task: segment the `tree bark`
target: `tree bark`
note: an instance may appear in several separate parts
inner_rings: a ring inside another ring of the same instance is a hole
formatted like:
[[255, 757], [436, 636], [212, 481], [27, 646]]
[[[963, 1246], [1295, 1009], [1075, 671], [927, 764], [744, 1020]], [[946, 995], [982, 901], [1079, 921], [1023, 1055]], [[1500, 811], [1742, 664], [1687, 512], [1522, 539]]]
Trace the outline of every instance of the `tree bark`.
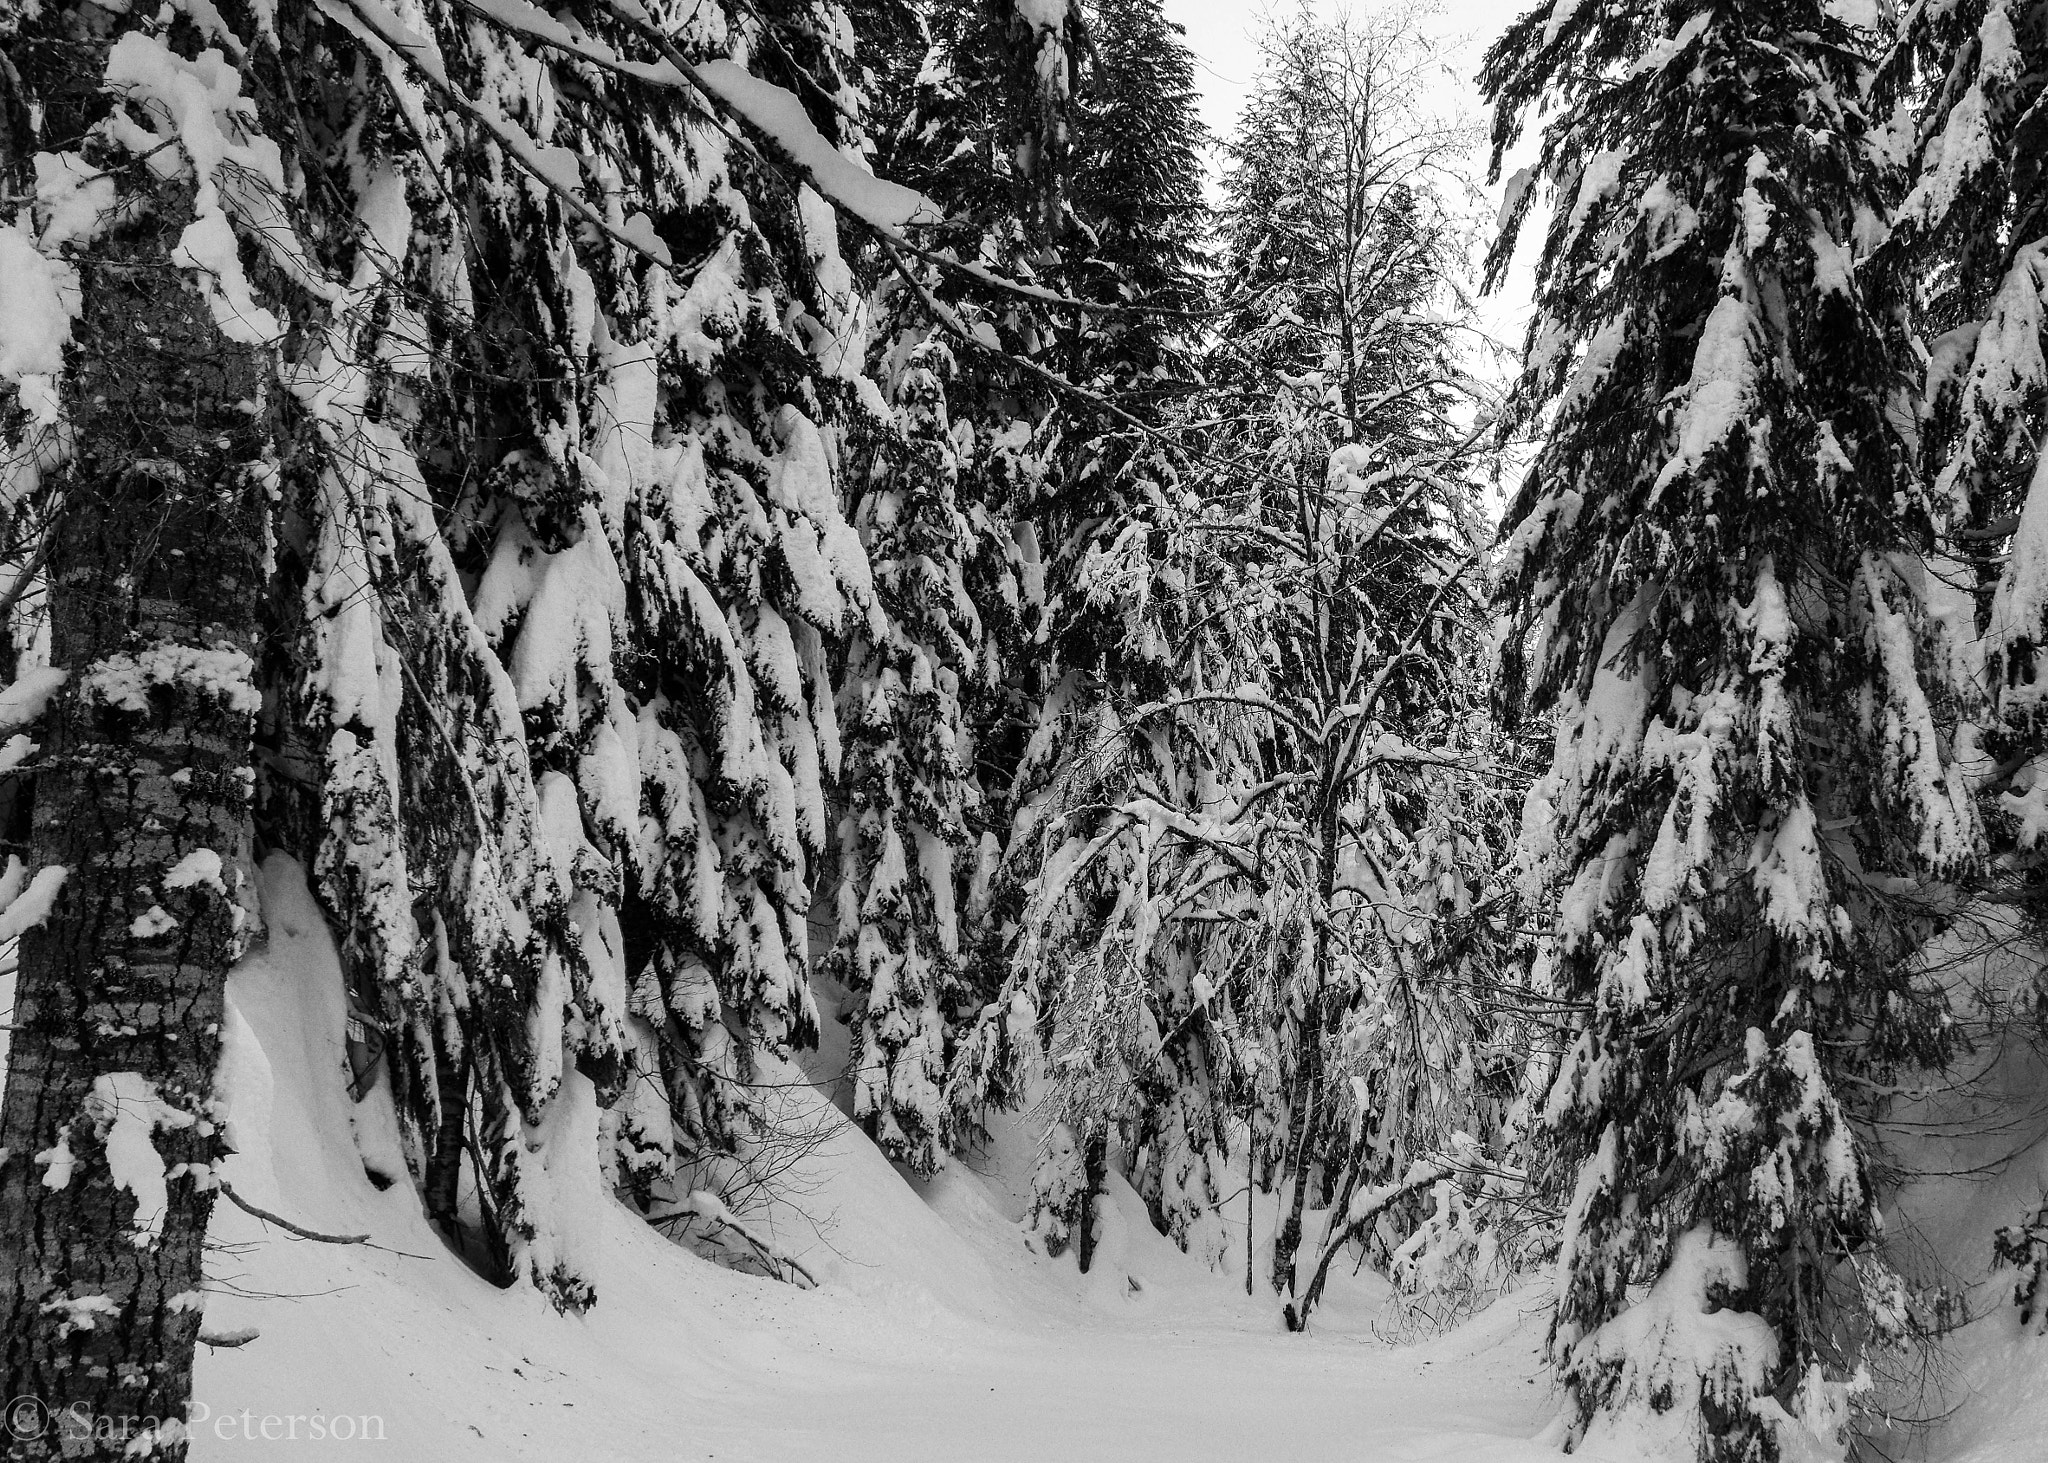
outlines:
[[[264, 499], [255, 465], [264, 455], [261, 352], [225, 341], [207, 304], [169, 259], [190, 210], [190, 185], [166, 186], [145, 221], [98, 242], [78, 261], [83, 289], [67, 397], [74, 453], [54, 485], [64, 498], [47, 557], [52, 662], [69, 676], [48, 712], [34, 781], [33, 864], [68, 870], [48, 920], [21, 938], [15, 1028], [0, 1117], [0, 1396], [17, 1399], [0, 1429], [6, 1459], [115, 1459], [151, 1428], [158, 1458], [182, 1459], [211, 1191], [205, 1174], [223, 1150], [210, 1117], [227, 970], [239, 947], [243, 915], [230, 894], [251, 853], [253, 691], [244, 659], [255, 649]], [[161, 1120], [151, 1137], [170, 1179], [158, 1230], [110, 1165], [106, 1140], [115, 1122]], [[203, 876], [170, 888], [166, 871], [204, 849], [219, 858], [186, 866]]]
[[1077, 1257], [1080, 1271], [1085, 1274], [1090, 1270], [1097, 1242], [1097, 1202], [1106, 1181], [1107, 1163], [1107, 1130], [1090, 1132], [1084, 1139], [1082, 1147], [1084, 1179], [1076, 1231]]

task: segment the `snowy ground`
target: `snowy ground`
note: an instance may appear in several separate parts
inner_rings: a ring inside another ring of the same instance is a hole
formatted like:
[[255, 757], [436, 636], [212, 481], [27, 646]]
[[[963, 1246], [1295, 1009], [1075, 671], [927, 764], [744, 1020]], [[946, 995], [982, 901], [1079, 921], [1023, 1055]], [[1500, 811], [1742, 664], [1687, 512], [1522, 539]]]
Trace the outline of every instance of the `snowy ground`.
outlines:
[[[1561, 1456], [1539, 1438], [1558, 1408], [1538, 1352], [1540, 1295], [1512, 1296], [1463, 1328], [1420, 1344], [1391, 1346], [1376, 1333], [1398, 1320], [1382, 1287], [1342, 1276], [1314, 1335], [1288, 1336], [1230, 1280], [1190, 1260], [1146, 1226], [1126, 1190], [1108, 1212], [1098, 1266], [1088, 1277], [1025, 1248], [1013, 1186], [954, 1167], [919, 1193], [808, 1087], [796, 1095], [837, 1127], [800, 1182], [817, 1231], [791, 1221], [778, 1234], [824, 1281], [811, 1292], [725, 1270], [666, 1242], [577, 1167], [596, 1151], [587, 1087], [577, 1089], [547, 1155], [581, 1155], [549, 1176], [573, 1216], [560, 1244], [595, 1283], [599, 1302], [586, 1316], [558, 1316], [528, 1287], [499, 1292], [446, 1254], [405, 1183], [379, 1193], [364, 1172], [396, 1161], [388, 1108], [350, 1105], [341, 1087], [341, 978], [318, 915], [288, 863], [265, 871], [270, 943], [231, 978], [232, 1183], [250, 1201], [324, 1232], [370, 1232], [381, 1250], [302, 1242], [224, 1205], [218, 1212], [209, 1331], [255, 1326], [261, 1335], [240, 1349], [201, 1350], [194, 1459], [381, 1457], [436, 1463], [530, 1459], [633, 1463], [678, 1459], [998, 1463], [1002, 1460], [1343, 1460], [1532, 1463]], [[2015, 1337], [2008, 1307], [1964, 1336], [1963, 1413], [1929, 1454], [1956, 1463], [2012, 1463], [2038, 1457], [2048, 1411], [2040, 1344]], [[309, 1441], [316, 1413], [324, 1431], [375, 1432], [384, 1441]]]
[[[252, 1202], [323, 1232], [371, 1232], [381, 1251], [302, 1242], [224, 1205], [216, 1224], [218, 1292], [208, 1302], [209, 1331], [255, 1326], [261, 1335], [240, 1349], [201, 1350], [194, 1459], [360, 1456], [429, 1460], [860, 1460], [1218, 1459], [1533, 1460], [1558, 1456], [1530, 1441], [1555, 1411], [1529, 1324], [1512, 1300], [1469, 1328], [1426, 1345], [1393, 1349], [1370, 1331], [1383, 1297], [1346, 1277], [1320, 1335], [1289, 1336], [1227, 1280], [1190, 1261], [1119, 1205], [1108, 1214], [1100, 1262], [1091, 1276], [1028, 1251], [998, 1188], [956, 1168], [919, 1194], [844, 1123], [815, 1164], [828, 1179], [804, 1201], [827, 1236], [783, 1234], [825, 1282], [812, 1292], [726, 1271], [669, 1243], [600, 1191], [595, 1174], [555, 1176], [581, 1206], [569, 1245], [595, 1281], [599, 1303], [586, 1317], [558, 1316], [527, 1288], [499, 1292], [447, 1256], [403, 1183], [380, 1193], [366, 1179], [360, 1153], [386, 1158], [382, 1109], [349, 1105], [340, 1083], [341, 981], [315, 912], [288, 866], [273, 865], [265, 892], [271, 946], [232, 978], [233, 1185]], [[326, 1430], [382, 1431], [384, 1443], [309, 1441], [315, 1412]]]

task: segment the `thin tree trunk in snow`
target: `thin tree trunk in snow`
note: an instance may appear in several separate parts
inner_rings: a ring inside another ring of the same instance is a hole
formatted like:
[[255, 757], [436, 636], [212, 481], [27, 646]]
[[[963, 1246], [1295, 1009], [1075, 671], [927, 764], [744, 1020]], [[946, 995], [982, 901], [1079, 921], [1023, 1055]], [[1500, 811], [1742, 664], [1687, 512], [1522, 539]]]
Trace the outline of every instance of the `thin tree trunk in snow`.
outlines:
[[1081, 1273], [1087, 1273], [1091, 1266], [1097, 1241], [1096, 1230], [1098, 1203], [1107, 1174], [1107, 1130], [1093, 1132], [1084, 1140], [1083, 1151], [1084, 1185], [1081, 1197], [1076, 1235], [1078, 1265]]
[[[0, 1123], [0, 1325], [5, 1397], [36, 1399], [53, 1417], [40, 1436], [8, 1435], [6, 1459], [120, 1458], [134, 1431], [162, 1422], [155, 1458], [181, 1459], [212, 1191], [179, 1164], [205, 1172], [221, 1151], [208, 1110], [222, 1029], [224, 984], [243, 914], [228, 895], [251, 851], [253, 689], [249, 677], [260, 578], [263, 432], [258, 351], [225, 342], [207, 304], [169, 259], [191, 207], [173, 186], [142, 225], [96, 244], [81, 261], [83, 313], [75, 326], [74, 456], [58, 484], [66, 500], [48, 558], [52, 663], [70, 673], [47, 716], [34, 796], [32, 851], [36, 867], [67, 870], [47, 921], [22, 937], [15, 1028]], [[136, 1148], [138, 1129], [162, 1162]]]
[[1272, 1273], [1274, 1289], [1291, 1303], [1295, 1290], [1295, 1256], [1300, 1243], [1308, 1179], [1311, 1167], [1310, 1150], [1322, 1088], [1324, 1031], [1330, 1000], [1331, 939], [1330, 916], [1333, 899], [1338, 835], [1337, 806], [1334, 791], [1326, 797], [1320, 823], [1319, 916], [1315, 933], [1315, 953], [1312, 971], [1313, 986], [1303, 1014], [1300, 1058], [1304, 1090], [1301, 1105], [1295, 1116], [1293, 1185], [1287, 1214], [1276, 1235]]
[[1284, 1306], [1284, 1318], [1289, 1330], [1299, 1330], [1304, 1326], [1309, 1312], [1318, 1301], [1331, 1256], [1337, 1246], [1336, 1236], [1345, 1225], [1353, 1197], [1364, 1168], [1370, 1142], [1367, 1122], [1361, 1114], [1349, 1151], [1341, 1183], [1331, 1205], [1319, 1260], [1306, 1291], [1298, 1303], [1290, 1301]]

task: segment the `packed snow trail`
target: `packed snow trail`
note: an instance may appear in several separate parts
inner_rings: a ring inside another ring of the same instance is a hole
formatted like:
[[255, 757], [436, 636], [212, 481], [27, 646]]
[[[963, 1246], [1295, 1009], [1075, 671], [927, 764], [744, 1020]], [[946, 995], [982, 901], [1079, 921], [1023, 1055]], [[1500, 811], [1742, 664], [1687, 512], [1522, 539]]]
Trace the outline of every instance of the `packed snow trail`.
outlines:
[[370, 1233], [377, 1248], [303, 1242], [227, 1204], [217, 1209], [206, 1332], [259, 1331], [247, 1345], [200, 1352], [193, 1459], [383, 1457], [430, 1463], [534, 1459], [637, 1463], [676, 1459], [787, 1460], [1215, 1459], [1534, 1460], [1558, 1456], [1531, 1439], [1556, 1410], [1535, 1345], [1541, 1326], [1511, 1300], [1474, 1325], [1419, 1347], [1390, 1348], [1369, 1333], [1374, 1294], [1356, 1285], [1332, 1297], [1324, 1334], [1287, 1336], [1274, 1316], [1135, 1220], [1128, 1190], [1108, 1209], [1095, 1273], [1031, 1253], [989, 1186], [956, 1165], [918, 1194], [809, 1088], [791, 1095], [829, 1117], [837, 1131], [798, 1182], [824, 1236], [791, 1221], [778, 1234], [824, 1281], [814, 1292], [730, 1272], [672, 1245], [604, 1192], [595, 1169], [595, 1104], [574, 1075], [541, 1152], [572, 1225], [560, 1238], [596, 1282], [598, 1303], [586, 1316], [559, 1315], [529, 1286], [499, 1291], [448, 1256], [403, 1178], [380, 1193], [366, 1177], [400, 1163], [387, 1098], [351, 1105], [342, 1086], [343, 989], [333, 949], [296, 866], [280, 858], [264, 869], [267, 940], [232, 976], [227, 1069], [232, 1185], [249, 1202], [321, 1233]]

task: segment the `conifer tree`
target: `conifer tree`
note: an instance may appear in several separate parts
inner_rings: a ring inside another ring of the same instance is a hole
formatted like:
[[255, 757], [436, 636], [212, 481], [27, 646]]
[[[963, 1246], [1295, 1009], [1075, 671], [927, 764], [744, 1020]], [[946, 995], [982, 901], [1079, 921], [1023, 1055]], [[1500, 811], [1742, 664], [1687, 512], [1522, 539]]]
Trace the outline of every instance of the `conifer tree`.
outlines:
[[2041, 361], [2041, 249], [2048, 242], [2048, 202], [2036, 158], [2044, 124], [2034, 107], [2043, 92], [2039, 63], [2048, 44], [2039, 7], [1990, 1], [1916, 10], [1893, 50], [1882, 79], [1917, 141], [1886, 249], [1905, 268], [1921, 271], [1925, 298], [1920, 302], [1930, 358], [1923, 390], [1931, 418], [1922, 439], [1936, 510], [1959, 555], [1973, 553], [1988, 560], [1972, 587], [1982, 618], [1996, 576], [1983, 548], [1998, 544], [2026, 499], [2038, 444], [2046, 381]]
[[[1085, 7], [1089, 50], [1075, 112], [1071, 224], [1063, 236], [1056, 277], [1067, 296], [1102, 303], [1104, 311], [1068, 309], [1049, 319], [1051, 359], [1065, 378], [1115, 402], [1122, 415], [1114, 421], [1078, 402], [1066, 402], [1033, 521], [1034, 542], [1042, 546], [1046, 592], [1040, 634], [1053, 653], [1033, 689], [1029, 734], [1008, 789], [1013, 824], [1001, 883], [1014, 897], [1026, 897], [1047, 847], [1033, 836], [1070, 795], [1074, 764], [1094, 760], [1117, 715], [1109, 706], [1157, 697], [1192, 672], [1193, 646], [1168, 649], [1192, 607], [1171, 590], [1187, 565], [1170, 527], [1184, 512], [1185, 462], [1160, 439], [1200, 386], [1195, 337], [1202, 303], [1202, 149], [1208, 139], [1194, 108], [1193, 56], [1154, 0], [1108, 0]], [[1105, 1173], [1112, 1102], [1066, 1101], [1065, 1123], [1034, 1179], [1036, 1211], [1051, 1245], [1073, 1235], [1083, 1269], [1092, 1257], [1092, 1208]], [[1163, 1193], [1155, 1181], [1167, 1148], [1133, 1132], [1134, 1176], [1156, 1203]], [[1081, 1009], [1071, 1001], [1043, 1013], [1040, 1037], [1063, 1049], [1080, 1037], [1062, 1034], [1062, 1018]], [[1197, 951], [1184, 941], [1175, 952], [1184, 1000]], [[1200, 1141], [1173, 1150], [1172, 1163], [1202, 1165]], [[1169, 752], [1155, 772], [1171, 785], [1186, 772]], [[1187, 1215], [1157, 1215], [1185, 1242]], [[1159, 1095], [1178, 1094], [1179, 1086], [1142, 1078]], [[1085, 1000], [1086, 981], [1066, 985], [1072, 1000]], [[1189, 1177], [1186, 1193], [1208, 1188]]]
[[[2044, 79], [2048, 79], [2048, 13], [2036, 4], [1984, 1], [1911, 11], [1887, 68], [1892, 96], [1915, 138], [1909, 182], [1886, 247], [1925, 283], [1921, 305], [1929, 356], [1923, 390], [1923, 453], [1946, 558], [1930, 582], [1959, 591], [1958, 620], [1972, 617], [1984, 658], [1957, 657], [1950, 679], [1974, 722], [1959, 731], [1958, 757], [1969, 765], [1987, 824], [1986, 842], [2005, 880], [2033, 881], [2048, 828], [2048, 760], [2044, 760], [2041, 647], [2048, 634], [2048, 601], [2041, 589], [2048, 551], [2048, 485], [2040, 446], [2048, 426], [2048, 182], [2042, 171]], [[2048, 1210], [2037, 1210], [1998, 1232], [1996, 1254], [2017, 1270], [2016, 1298], [2031, 1326], [2042, 1326], [2048, 1260]]]
[[855, 1116], [865, 1121], [884, 1152], [927, 1174], [940, 1162], [947, 1025], [961, 960], [960, 870], [976, 852], [970, 815], [979, 812], [972, 734], [963, 717], [963, 686], [986, 678], [985, 636], [965, 579], [965, 553], [990, 532], [986, 509], [958, 502], [958, 450], [947, 415], [946, 382], [954, 362], [944, 343], [920, 344], [896, 385], [896, 436], [880, 447], [872, 486], [860, 498], [855, 520], [874, 566], [877, 597], [888, 618], [884, 638], [855, 637], [841, 694], [846, 796], [840, 830], [837, 938], [829, 969], [847, 988], [862, 993], [853, 1044]]
[[[979, 804], [951, 903], [967, 915], [956, 1020], [1003, 984], [1004, 920], [984, 918], [991, 898], [1014, 902], [1017, 877], [988, 878], [1044, 768], [1059, 762], [1063, 716], [1082, 709], [1073, 694], [1120, 631], [1097, 623], [1080, 581], [1102, 535], [1120, 533], [1118, 483], [1134, 447], [1085, 408], [1060, 401], [1058, 379], [1082, 380], [1130, 414], [1148, 415], [1191, 378], [1183, 323], [1173, 316], [1197, 300], [1193, 243], [1201, 207], [1190, 59], [1150, 0], [1077, 10], [1038, 5], [942, 4], [931, 13], [933, 44], [883, 152], [884, 168], [942, 203], [949, 219], [933, 240], [941, 257], [975, 263], [977, 271], [921, 264], [919, 281], [884, 285], [881, 375], [894, 380], [938, 332], [921, 288], [971, 327], [978, 345], [954, 347], [945, 403], [957, 448], [956, 495], [968, 532], [935, 571], [964, 585], [981, 645], [964, 658], [958, 693], [974, 759], [967, 805]], [[951, 1085], [950, 1121], [972, 1126], [981, 1103], [1017, 1097], [1008, 1008], [996, 1002], [979, 1012], [979, 1031]], [[988, 270], [1120, 308], [1107, 314], [1044, 301], [989, 279]], [[1082, 47], [1103, 27], [1114, 46]], [[1087, 666], [1063, 664], [1070, 644]]]
[[[838, 754], [831, 652], [853, 628], [883, 640], [865, 553], [840, 511], [841, 431], [875, 395], [861, 377], [863, 315], [838, 245], [838, 214], [893, 232], [931, 205], [869, 176], [839, 150], [860, 138], [848, 31], [827, 7], [656, 15], [621, 5], [565, 21], [515, 3], [492, 9], [345, 3], [141, 14], [52, 5], [30, 18], [28, 97], [6, 115], [10, 198], [35, 201], [0, 229], [10, 289], [21, 281], [35, 331], [6, 335], [9, 526], [46, 537], [21, 553], [32, 594], [5, 600], [28, 658], [6, 704], [26, 724], [59, 682], [38, 783], [48, 868], [7, 884], [9, 933], [30, 930], [5, 1122], [11, 1151], [46, 1156], [7, 1167], [6, 1271], [35, 1318], [8, 1331], [12, 1391], [124, 1415], [174, 1417], [188, 1376], [210, 1165], [223, 1154], [210, 1070], [222, 1031], [221, 981], [249, 922], [236, 894], [252, 851], [296, 854], [336, 925], [364, 1050], [356, 1092], [389, 1083], [410, 1175], [450, 1242], [498, 1278], [526, 1278], [564, 1307], [592, 1300], [578, 1236], [554, 1222], [561, 1185], [619, 1177], [646, 1194], [678, 1159], [743, 1144], [759, 1106], [756, 1064], [811, 1034], [804, 913]], [[191, 1013], [192, 1030], [134, 1027], [135, 1060], [64, 1034], [129, 1000]], [[79, 777], [111, 736], [131, 767], [119, 811]], [[163, 400], [170, 435], [155, 449], [100, 406]], [[136, 1151], [137, 1123], [170, 1172], [114, 1171], [103, 1150]], [[42, 670], [34, 617], [46, 603], [62, 668]], [[580, 1137], [610, 1105], [617, 1161]], [[78, 1222], [31, 1223], [28, 1208], [78, 1201]], [[144, 308], [123, 279], [165, 279]], [[82, 330], [111, 355], [63, 355]], [[78, 513], [49, 528], [56, 489]], [[122, 962], [143, 984], [105, 984]]]
[[1074, 113], [1073, 172], [1070, 193], [1076, 236], [1063, 251], [1060, 283], [1066, 294], [1106, 305], [1136, 307], [1107, 313], [1066, 310], [1053, 318], [1061, 337], [1058, 364], [1067, 380], [1112, 397], [1122, 409], [1151, 424], [1165, 419], [1163, 408], [1194, 385], [1208, 209], [1203, 196], [1203, 150], [1210, 140], [1199, 118], [1194, 58], [1179, 26], [1167, 20], [1158, 0], [1094, 0], [1084, 10], [1089, 47]]
[[[890, 430], [877, 434], [854, 516], [882, 572], [877, 588], [889, 631], [855, 647], [844, 698], [849, 754], [838, 854], [838, 920], [830, 972], [850, 990], [855, 1109], [887, 1152], [926, 1172], [940, 1162], [950, 1124], [941, 1097], [951, 1031], [975, 934], [977, 874], [1001, 838], [995, 821], [1004, 791], [998, 748], [1015, 716], [1006, 679], [1037, 611], [1029, 532], [1015, 528], [1044, 470], [1033, 437], [1048, 407], [1043, 386], [1013, 364], [1040, 352], [1038, 316], [971, 271], [921, 258], [879, 281], [871, 368], [896, 403]], [[923, 63], [882, 94], [877, 125], [879, 166], [936, 201], [946, 219], [925, 236], [939, 260], [1028, 277], [1039, 263], [1028, 222], [1058, 208], [1056, 186], [1036, 192], [1030, 160], [1055, 168], [1064, 146], [1065, 65], [1038, 77], [1033, 60], [1042, 45], [1064, 47], [1068, 16], [1048, 10], [1050, 29], [1009, 4], [947, 3], [932, 8]], [[973, 331], [973, 341], [952, 340], [931, 302]], [[1059, 94], [1041, 104], [1040, 80]], [[1041, 125], [1057, 134], [1034, 142]]]
[[1551, 1090], [1541, 1132], [1565, 1215], [1551, 1348], [1589, 1446], [1626, 1413], [1711, 1459], [1779, 1457], [1808, 1437], [1835, 1448], [1854, 1407], [1860, 1358], [1896, 1340], [1905, 1314], [1901, 1283], [1876, 1253], [1878, 1192], [1855, 1121], [1893, 1071], [1941, 1061], [1951, 1043], [1940, 1000], [1906, 961], [1941, 888], [1976, 859], [1975, 815], [1955, 765], [1919, 560], [1932, 549], [1930, 502], [1915, 463], [1908, 302], [1898, 270], [1875, 253], [1900, 184], [1869, 100], [1881, 39], [1825, 4], [1558, 4], [1518, 20], [1489, 53], [1482, 81], [1496, 105], [1495, 168], [1540, 97], [1552, 113], [1535, 167], [1515, 177], [1490, 272], [1500, 278], [1539, 179], [1553, 191], [1516, 423], [1541, 423], [1542, 443], [1510, 510], [1504, 588], [1516, 615], [1510, 647], [1527, 637], [1535, 704], [1557, 714], [1556, 752], [1524, 822], [1536, 898], [1557, 927], [1555, 994], [1585, 1011]]
[[[479, 30], [450, 17], [444, 52], [399, 51], [372, 10], [358, 38], [428, 122], [401, 127], [373, 92], [365, 211], [387, 228], [353, 263], [358, 283], [306, 374], [320, 443], [307, 561], [310, 719], [327, 741], [323, 886], [368, 977], [369, 1006], [399, 1036], [401, 1087], [430, 1201], [446, 1227], [464, 1153], [497, 1163], [485, 1238], [560, 1294], [580, 1298], [558, 1244], [520, 1197], [528, 1138], [571, 1070], [592, 1077], [600, 1104], [626, 1084], [664, 1099], [621, 1123], [629, 1168], [731, 1150], [759, 1120], [758, 1058], [810, 1040], [815, 1021], [806, 977], [809, 864], [827, 837], [823, 787], [838, 755], [826, 646], [874, 612], [865, 556], [838, 509], [835, 418], [858, 397], [859, 324], [830, 206], [812, 162], [826, 141], [811, 120], [746, 140], [681, 95], [598, 63], [659, 40], [702, 59], [747, 40], [768, 76], [821, 87], [845, 61], [835, 27], [791, 13], [765, 29], [699, 11], [672, 42], [627, 23], [569, 32], [518, 10]], [[591, 157], [588, 201], [533, 160], [565, 145]], [[512, 123], [470, 100], [516, 75], [529, 90]], [[441, 181], [456, 168], [480, 204], [466, 227], [447, 213]], [[713, 60], [698, 70], [744, 101], [770, 82]], [[464, 1131], [471, 1083], [480, 1094], [482, 1141]], [[848, 114], [820, 106], [835, 133]]]
[[[1203, 385], [1198, 333], [1204, 320], [1207, 210], [1201, 153], [1209, 140], [1195, 109], [1192, 54], [1155, 0], [1105, 0], [1086, 10], [1091, 47], [1075, 119], [1074, 219], [1061, 251], [1059, 281], [1068, 297], [1101, 303], [1104, 311], [1064, 310], [1046, 322], [1056, 338], [1053, 359], [1064, 378], [1114, 401], [1125, 416], [1111, 421], [1073, 401], [1062, 405], [1066, 424], [1033, 519], [1046, 555], [1044, 631], [1061, 675], [1042, 680], [1034, 730], [1040, 748], [1011, 794], [1020, 804], [1033, 795], [1035, 770], [1076, 751], [1062, 732], [1063, 719], [1088, 716], [1101, 696], [1156, 697], [1175, 677], [1160, 646], [1137, 628], [1144, 622], [1100, 582], [1100, 567], [1113, 558], [1117, 582], [1138, 569], [1119, 546], [1136, 534], [1148, 543], [1184, 474], [1185, 460], [1163, 443]], [[1171, 574], [1165, 549], [1147, 579]]]
[[[952, 1068], [949, 1107], [961, 1128], [972, 1130], [984, 1105], [1012, 1103], [1039, 1037], [1037, 1011], [1000, 999], [1012, 954], [1005, 933], [1030, 876], [1024, 829], [1108, 687], [1140, 670], [1125, 654], [1143, 643], [1128, 608], [1096, 592], [1095, 569], [1154, 508], [1152, 483], [1175, 480], [1175, 468], [1130, 420], [1157, 424], [1194, 379], [1186, 313], [1200, 301], [1195, 244], [1203, 207], [1189, 55], [1152, 0], [1130, 0], [1069, 16], [1070, 34], [1084, 28], [1091, 45], [1077, 60], [1080, 88], [1068, 96], [1057, 210], [1043, 207], [1044, 191], [1021, 190], [1000, 145], [1002, 118], [1001, 53], [985, 28], [934, 27], [955, 37], [944, 61], [927, 64], [921, 128], [916, 152], [903, 155], [904, 176], [952, 206], [961, 252], [1109, 310], [1043, 304], [964, 279], [939, 281], [1007, 350], [1116, 403], [1121, 424], [1009, 362], [965, 355], [951, 395], [955, 424], [980, 425], [973, 497], [1003, 514], [1009, 529], [994, 545], [983, 618], [1001, 649], [1004, 674], [977, 701], [986, 825], [982, 866], [1001, 854], [1004, 865], [969, 904], [998, 912], [981, 920], [962, 1001], [974, 1027]], [[1102, 1174], [1100, 1128], [1073, 1147], [1091, 1178], [1061, 1184], [1065, 1207], [1085, 1206]], [[968, 116], [995, 116], [978, 134]], [[919, 156], [937, 160], [933, 172], [919, 171]]]

